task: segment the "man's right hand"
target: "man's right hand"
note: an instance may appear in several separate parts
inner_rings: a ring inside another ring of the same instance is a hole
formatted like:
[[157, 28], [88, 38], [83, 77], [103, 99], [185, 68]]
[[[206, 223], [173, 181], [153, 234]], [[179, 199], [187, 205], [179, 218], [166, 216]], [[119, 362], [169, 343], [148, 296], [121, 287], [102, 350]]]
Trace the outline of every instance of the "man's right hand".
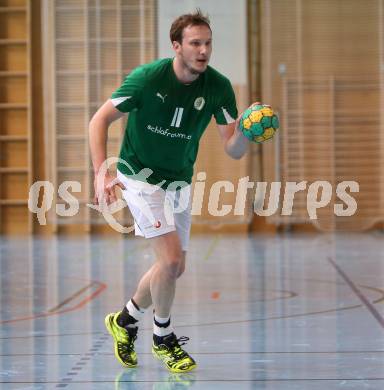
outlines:
[[117, 176], [108, 172], [104, 174], [102, 173], [95, 174], [94, 183], [94, 190], [95, 192], [94, 203], [101, 206], [105, 205], [109, 205], [113, 203], [117, 200], [115, 189], [116, 186], [120, 187], [122, 190], [126, 190], [124, 186], [117, 177]]

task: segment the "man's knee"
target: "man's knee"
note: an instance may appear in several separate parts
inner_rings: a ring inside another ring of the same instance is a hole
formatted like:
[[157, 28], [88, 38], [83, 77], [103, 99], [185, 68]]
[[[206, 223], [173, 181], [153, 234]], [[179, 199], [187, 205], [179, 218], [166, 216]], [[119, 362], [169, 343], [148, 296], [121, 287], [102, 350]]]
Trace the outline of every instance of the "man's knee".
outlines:
[[182, 252], [174, 251], [172, 251], [166, 255], [162, 262], [163, 266], [170, 277], [175, 279], [179, 277], [182, 273], [184, 271], [183, 266], [183, 259]]
[[180, 242], [176, 232], [172, 232], [168, 234], [158, 238], [153, 241], [156, 254], [158, 258], [159, 264], [167, 274], [170, 278], [175, 279], [179, 277], [184, 271], [185, 267], [185, 252], [182, 250]]
[[175, 279], [179, 278], [184, 272], [185, 270], [185, 253], [182, 251], [172, 251], [169, 255], [165, 261], [165, 265], [167, 269], [167, 274], [168, 272], [169, 276]]

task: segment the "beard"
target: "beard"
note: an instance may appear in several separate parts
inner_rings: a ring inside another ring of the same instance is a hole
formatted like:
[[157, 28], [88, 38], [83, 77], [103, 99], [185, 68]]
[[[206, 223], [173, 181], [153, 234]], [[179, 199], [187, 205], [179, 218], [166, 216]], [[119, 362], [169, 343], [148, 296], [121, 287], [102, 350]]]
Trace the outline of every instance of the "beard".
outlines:
[[206, 69], [206, 67], [202, 70], [194, 68], [193, 66], [189, 64], [185, 61], [184, 57], [181, 58], [183, 66], [184, 67], [190, 72], [190, 74], [194, 75], [198, 75], [204, 73]]

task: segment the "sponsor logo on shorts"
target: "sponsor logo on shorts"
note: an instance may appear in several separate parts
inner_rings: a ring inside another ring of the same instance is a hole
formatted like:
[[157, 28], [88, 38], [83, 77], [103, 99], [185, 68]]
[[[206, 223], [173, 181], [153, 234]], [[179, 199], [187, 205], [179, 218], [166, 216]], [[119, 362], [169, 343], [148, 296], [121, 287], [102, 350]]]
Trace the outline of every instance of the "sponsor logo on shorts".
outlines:
[[155, 222], [157, 223], [153, 224], [155, 225], [153, 226], [157, 229], [161, 227], [161, 223], [159, 220]]

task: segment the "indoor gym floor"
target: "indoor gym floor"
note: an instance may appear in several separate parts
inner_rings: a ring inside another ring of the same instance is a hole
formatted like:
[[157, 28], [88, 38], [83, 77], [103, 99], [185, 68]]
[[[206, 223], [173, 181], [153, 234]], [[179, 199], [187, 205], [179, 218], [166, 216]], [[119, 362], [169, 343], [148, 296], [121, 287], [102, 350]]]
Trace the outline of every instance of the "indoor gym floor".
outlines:
[[268, 389], [279, 390], [384, 389], [384, 241], [381, 232], [367, 234], [248, 236], [209, 235], [192, 237], [186, 272], [179, 281], [173, 312], [173, 321], [177, 335], [191, 337], [185, 349], [197, 359], [198, 367], [194, 372], [182, 375], [170, 374], [151, 356], [151, 309], [146, 312], [137, 343], [139, 366], [135, 369], [123, 369], [114, 357], [111, 339], [104, 328], [104, 316], [109, 312], [119, 310], [131, 295], [139, 278], [151, 264], [152, 257], [147, 240], [115, 237], [56, 238], [0, 238], [1, 309], [0, 388], [9, 389], [205, 389]]

